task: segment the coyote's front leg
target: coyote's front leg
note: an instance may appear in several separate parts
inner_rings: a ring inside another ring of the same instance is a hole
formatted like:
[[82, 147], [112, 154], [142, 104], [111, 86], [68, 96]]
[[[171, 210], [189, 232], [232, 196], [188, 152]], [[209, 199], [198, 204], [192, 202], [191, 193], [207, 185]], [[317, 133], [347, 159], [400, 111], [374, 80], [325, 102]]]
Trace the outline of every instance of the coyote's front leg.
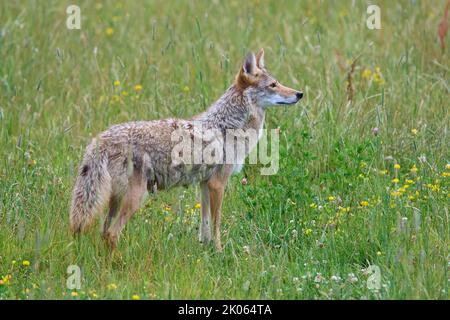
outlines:
[[201, 191], [201, 223], [199, 233], [199, 241], [203, 243], [207, 243], [212, 240], [211, 229], [211, 223], [210, 200], [210, 196], [208, 187], [206, 182], [200, 183]]
[[227, 165], [219, 170], [209, 179], [207, 183], [210, 196], [210, 205], [211, 213], [214, 229], [214, 240], [217, 251], [222, 251], [221, 238], [220, 239], [221, 216], [221, 210], [222, 204], [225, 188], [227, 181], [233, 170], [233, 166]]

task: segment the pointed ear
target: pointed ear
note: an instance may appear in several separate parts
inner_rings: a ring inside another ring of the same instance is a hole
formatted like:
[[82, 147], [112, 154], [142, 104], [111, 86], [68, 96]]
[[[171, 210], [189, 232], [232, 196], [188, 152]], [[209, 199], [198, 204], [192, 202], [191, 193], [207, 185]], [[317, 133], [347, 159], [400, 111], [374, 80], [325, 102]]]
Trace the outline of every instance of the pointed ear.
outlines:
[[262, 47], [256, 56], [257, 66], [261, 69], [265, 68], [264, 67], [264, 50]]
[[257, 66], [256, 59], [255, 55], [252, 53], [248, 53], [242, 67], [244, 74], [249, 75], [253, 75], [256, 70]]

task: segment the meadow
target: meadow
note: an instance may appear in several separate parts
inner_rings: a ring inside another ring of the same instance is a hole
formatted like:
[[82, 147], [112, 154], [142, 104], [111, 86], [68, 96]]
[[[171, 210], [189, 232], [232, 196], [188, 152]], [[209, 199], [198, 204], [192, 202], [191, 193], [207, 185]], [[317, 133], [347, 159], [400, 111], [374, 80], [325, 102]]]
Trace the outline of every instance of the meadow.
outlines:
[[[450, 272], [449, 181], [450, 172], [449, 49], [441, 47], [437, 28], [444, 14], [445, 1], [377, 1], [381, 9], [381, 31], [366, 28], [366, 1], [76, 1], [81, 9], [81, 30], [69, 30], [66, 26], [66, 1], [29, 1], [0, 1], [0, 299], [430, 299], [449, 299]], [[262, 177], [259, 165], [248, 165], [230, 180], [223, 204], [222, 253], [198, 241], [200, 191], [197, 186], [157, 194], [127, 223], [115, 255], [111, 256], [100, 235], [101, 218], [93, 231], [77, 239], [70, 235], [68, 221], [69, 202], [79, 162], [90, 139], [115, 123], [171, 117], [189, 117], [204, 110], [230, 86], [247, 52], [265, 48], [265, 65], [281, 83], [306, 93], [299, 105], [268, 109], [265, 128], [280, 130], [280, 162], [278, 174]], [[80, 290], [66, 287], [70, 265], [80, 266], [82, 274]], [[378, 284], [373, 286], [371, 270], [376, 270]]]

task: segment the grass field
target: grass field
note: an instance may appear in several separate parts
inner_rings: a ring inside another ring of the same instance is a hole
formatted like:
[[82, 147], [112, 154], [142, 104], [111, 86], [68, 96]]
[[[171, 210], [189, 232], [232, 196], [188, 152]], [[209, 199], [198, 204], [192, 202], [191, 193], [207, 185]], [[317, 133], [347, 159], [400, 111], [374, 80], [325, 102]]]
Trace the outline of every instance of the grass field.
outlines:
[[[81, 30], [66, 29], [66, 1], [0, 1], [0, 299], [203, 299], [207, 298], [294, 299], [449, 299], [450, 270], [449, 185], [450, 165], [449, 60], [448, 49], [442, 49], [436, 34], [443, 14], [446, 1], [380, 1], [382, 30], [369, 30], [366, 26], [366, 1], [292, 1], [108, 1], [104, 2], [78, 1], [82, 16]], [[247, 52], [265, 48], [265, 66], [284, 84], [306, 93], [299, 105], [269, 109], [265, 128], [280, 128], [280, 171], [274, 176], [260, 176], [260, 166], [246, 166], [228, 185], [223, 208], [223, 254], [198, 242], [200, 188], [176, 189], [150, 199], [125, 228], [116, 255], [110, 256], [97, 228], [78, 240], [71, 237], [68, 226], [68, 207], [77, 168], [89, 139], [113, 124], [135, 120], [148, 120], [167, 117], [188, 117], [202, 111], [229, 87]], [[67, 268], [74, 264], [82, 269], [81, 290], [67, 289]], [[369, 289], [367, 268], [379, 267], [381, 283], [379, 290]]]

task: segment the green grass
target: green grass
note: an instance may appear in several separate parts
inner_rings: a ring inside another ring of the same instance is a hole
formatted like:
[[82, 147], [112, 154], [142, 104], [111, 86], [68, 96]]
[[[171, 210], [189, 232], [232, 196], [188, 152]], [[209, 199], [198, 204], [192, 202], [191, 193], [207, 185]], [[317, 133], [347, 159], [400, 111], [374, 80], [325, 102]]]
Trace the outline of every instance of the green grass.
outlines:
[[[65, 1], [0, 1], [0, 277], [12, 276], [0, 285], [0, 299], [52, 299], [131, 298], [133, 294], [150, 299], [194, 298], [343, 299], [449, 299], [449, 181], [447, 165], [450, 161], [449, 70], [448, 49], [442, 50], [437, 39], [437, 26], [442, 18], [445, 1], [379, 1], [383, 30], [370, 30], [365, 27], [366, 3], [315, 1], [258, 1], [147, 1], [104, 2], [101, 6], [91, 1], [81, 1], [82, 30], [67, 30]], [[190, 116], [200, 112], [221, 95], [233, 79], [247, 51], [255, 51], [264, 46], [266, 66], [284, 84], [306, 92], [299, 106], [273, 108], [267, 112], [266, 128], [280, 128], [280, 169], [276, 176], [260, 176], [258, 166], [248, 166], [230, 181], [224, 201], [222, 238], [225, 252], [219, 254], [211, 247], [198, 244], [199, 210], [194, 208], [200, 196], [198, 187], [173, 190], [150, 199], [125, 227], [116, 256], [110, 257], [97, 229], [75, 240], [68, 231], [68, 206], [78, 164], [91, 138], [112, 124], [135, 120]], [[68, 265], [79, 265], [83, 271], [82, 286], [75, 298], [66, 287]], [[361, 270], [373, 264], [380, 268], [382, 288], [377, 292], [367, 289], [367, 275]], [[348, 101], [347, 83], [350, 64], [357, 58], [352, 76], [353, 101]], [[379, 67], [384, 84], [364, 72]], [[410, 185], [397, 195], [394, 191], [406, 184]], [[133, 88], [137, 83], [144, 88], [137, 94]], [[380, 128], [377, 137], [371, 132], [374, 127]], [[249, 183], [244, 186], [240, 182], [245, 175]], [[106, 34], [107, 28], [114, 29], [111, 37]], [[120, 80], [120, 87], [114, 87], [114, 80]], [[30, 266], [22, 266], [24, 260], [30, 261]], [[409, 171], [415, 164], [417, 173]]]

